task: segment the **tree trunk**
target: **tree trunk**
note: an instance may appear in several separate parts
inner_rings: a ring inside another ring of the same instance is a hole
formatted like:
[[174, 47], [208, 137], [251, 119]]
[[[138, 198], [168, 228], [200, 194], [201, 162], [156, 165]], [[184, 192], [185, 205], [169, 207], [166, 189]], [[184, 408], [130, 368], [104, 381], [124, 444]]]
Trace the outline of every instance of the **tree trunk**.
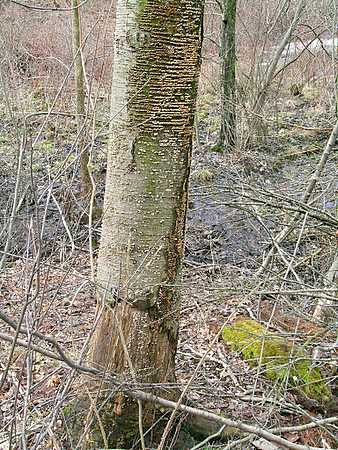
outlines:
[[[96, 367], [119, 374], [126, 380], [136, 379], [139, 383], [175, 383], [175, 358], [177, 345], [180, 304], [177, 286], [184, 249], [184, 238], [195, 104], [197, 92], [201, 45], [203, 0], [118, 0], [116, 10], [115, 47], [111, 103], [112, 122], [109, 149], [103, 225], [98, 264], [97, 279], [102, 300], [106, 305], [95, 333], [91, 351], [91, 358]], [[116, 395], [112, 404], [102, 410], [101, 418], [109, 445], [129, 446], [137, 435], [137, 404], [121, 395]], [[146, 403], [143, 407], [143, 425], [145, 430], [152, 425], [155, 415], [154, 406]], [[94, 437], [96, 445], [100, 443], [99, 432]], [[113, 410], [114, 422], [108, 409]]]
[[230, 150], [235, 148], [236, 142], [236, 35], [235, 31], [236, 25], [236, 6], [237, 0], [223, 0], [222, 9], [222, 20], [220, 44], [221, 50], [221, 125], [218, 145], [224, 149]]
[[84, 137], [85, 131], [85, 103], [84, 80], [84, 73], [82, 55], [82, 47], [80, 14], [79, 7], [80, 0], [72, 0], [72, 39], [74, 64], [76, 91], [76, 105], [77, 121], [78, 143], [78, 151], [80, 155], [80, 176], [81, 194], [83, 198], [87, 198], [89, 196], [91, 189], [91, 181], [88, 168], [89, 157], [88, 150], [85, 149], [85, 141]]

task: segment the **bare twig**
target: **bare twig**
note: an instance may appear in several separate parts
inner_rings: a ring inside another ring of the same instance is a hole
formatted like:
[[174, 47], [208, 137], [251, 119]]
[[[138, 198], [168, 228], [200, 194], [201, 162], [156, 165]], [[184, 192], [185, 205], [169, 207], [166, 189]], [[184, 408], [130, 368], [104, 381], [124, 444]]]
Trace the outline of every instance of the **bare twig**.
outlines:
[[22, 178], [21, 175], [23, 156], [27, 143], [26, 134], [25, 130], [18, 153], [17, 168], [16, 181], [12, 206], [12, 209], [7, 229], [7, 237], [2, 256], [0, 263], [0, 270], [2, 269], [5, 263], [9, 247], [12, 237], [12, 230], [14, 222], [17, 209], [17, 204], [18, 200], [20, 183]]
[[211, 435], [198, 444], [191, 448], [190, 450], [198, 450], [209, 442], [216, 438], [220, 436], [225, 428], [225, 425], [222, 425], [220, 429], [215, 433]]
[[73, 10], [74, 9], [81, 7], [86, 3], [88, 2], [88, 0], [84, 0], [75, 7], [66, 8], [54, 7], [49, 7], [49, 8], [31, 5], [17, 1], [18, 0], [8, 0], [12, 3], [25, 8], [28, 9], [39, 11], [54, 12], [68, 12]]
[[[325, 147], [320, 160], [317, 166], [316, 170], [311, 178], [309, 183], [306, 189], [302, 199], [303, 203], [308, 203], [316, 185], [319, 180], [321, 175], [328, 160], [330, 154], [336, 142], [338, 134], [338, 120], [337, 120]], [[298, 220], [301, 214], [299, 212], [294, 214], [288, 225], [284, 227], [275, 239], [275, 243], [281, 244], [288, 235], [293, 228], [295, 224]], [[269, 265], [274, 254], [275, 249], [272, 247], [264, 259], [264, 260], [260, 268], [257, 273], [257, 276], [259, 276], [266, 270]]]

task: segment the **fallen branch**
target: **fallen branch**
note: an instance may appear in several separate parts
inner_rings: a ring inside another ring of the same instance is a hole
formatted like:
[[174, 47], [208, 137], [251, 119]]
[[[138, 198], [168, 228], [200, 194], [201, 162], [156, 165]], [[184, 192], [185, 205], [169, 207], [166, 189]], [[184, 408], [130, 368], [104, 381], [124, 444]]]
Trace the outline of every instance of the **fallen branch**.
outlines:
[[[187, 413], [191, 416], [195, 416], [202, 417], [211, 422], [227, 426], [225, 427], [235, 428], [244, 432], [256, 435], [276, 444], [281, 445], [291, 450], [323, 450], [322, 448], [305, 446], [294, 443], [274, 434], [274, 430], [268, 431], [258, 427], [218, 416], [218, 415], [199, 409], [188, 406], [183, 404], [179, 405], [176, 403], [151, 394], [140, 391], [128, 392], [128, 395], [132, 398], [155, 403], [169, 409], [175, 410], [177, 409]], [[327, 418], [325, 423], [334, 423], [338, 421], [338, 417]], [[309, 424], [309, 427], [320, 426], [319, 423], [323, 424], [323, 421], [319, 421]], [[276, 432], [282, 432], [283, 428], [278, 428]], [[290, 432], [292, 427], [288, 427], [288, 431]]]
[[[254, 434], [276, 444], [281, 445], [291, 450], [324, 450], [317, 447], [311, 447], [295, 444], [273, 433], [281, 433], [285, 431], [289, 432], [301, 430], [338, 422], [338, 417], [333, 417], [326, 419], [316, 421], [297, 427], [278, 428], [267, 431], [262, 428], [225, 418], [201, 409], [196, 408], [168, 400], [149, 393], [134, 389], [131, 384], [122, 384], [116, 377], [103, 373], [94, 367], [82, 366], [68, 358], [54, 339], [39, 332], [32, 332], [33, 335], [55, 346], [58, 353], [58, 355], [42, 348], [18, 339], [16, 340], [16, 344], [30, 349], [50, 358], [64, 362], [70, 367], [80, 372], [100, 377], [104, 377], [107, 381], [116, 386], [128, 396], [134, 399], [156, 404], [170, 410], [187, 412], [190, 417], [190, 423], [194, 422], [191, 417], [203, 419], [208, 424], [218, 424], [225, 427], [223, 431], [229, 433], [229, 429], [236, 429], [246, 433]], [[11, 327], [15, 327], [15, 322], [2, 313], [0, 313], [0, 318], [7, 322]], [[15, 341], [13, 337], [0, 333], [0, 339], [11, 342]], [[27, 330], [22, 327], [18, 333], [27, 334]]]

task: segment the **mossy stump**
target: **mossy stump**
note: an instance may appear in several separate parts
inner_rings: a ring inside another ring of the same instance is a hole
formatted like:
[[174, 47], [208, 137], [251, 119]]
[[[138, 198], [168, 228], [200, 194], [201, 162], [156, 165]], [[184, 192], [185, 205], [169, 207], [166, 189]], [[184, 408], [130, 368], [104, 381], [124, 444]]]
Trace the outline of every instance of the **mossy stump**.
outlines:
[[240, 352], [243, 358], [248, 362], [251, 367], [260, 367], [265, 377], [292, 389], [302, 396], [323, 405], [331, 399], [332, 393], [323, 376], [320, 369], [312, 366], [311, 356], [307, 355], [304, 349], [273, 333], [264, 326], [253, 320], [244, 319], [237, 322], [230, 326], [225, 326], [222, 331], [223, 340], [234, 350]]

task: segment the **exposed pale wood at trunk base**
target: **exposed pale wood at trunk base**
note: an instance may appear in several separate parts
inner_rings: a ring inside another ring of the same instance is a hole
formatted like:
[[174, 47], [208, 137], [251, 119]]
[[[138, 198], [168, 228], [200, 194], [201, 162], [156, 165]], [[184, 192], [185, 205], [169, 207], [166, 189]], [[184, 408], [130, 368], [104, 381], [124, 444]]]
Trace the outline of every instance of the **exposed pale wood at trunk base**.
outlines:
[[[119, 0], [117, 4], [111, 114], [114, 118], [111, 130], [102, 234], [97, 279], [102, 299], [107, 305], [96, 331], [91, 352], [91, 360], [97, 367], [148, 383], [175, 382], [175, 357], [177, 344], [180, 302], [176, 288], [183, 254], [188, 182], [191, 156], [193, 124], [200, 58], [203, 0]], [[100, 412], [109, 445], [129, 445], [138, 439], [137, 405], [122, 396], [115, 396], [114, 402]], [[143, 426], [145, 431], [154, 423], [156, 410], [152, 404], [143, 404]], [[96, 446], [100, 444], [99, 432], [92, 435]]]

